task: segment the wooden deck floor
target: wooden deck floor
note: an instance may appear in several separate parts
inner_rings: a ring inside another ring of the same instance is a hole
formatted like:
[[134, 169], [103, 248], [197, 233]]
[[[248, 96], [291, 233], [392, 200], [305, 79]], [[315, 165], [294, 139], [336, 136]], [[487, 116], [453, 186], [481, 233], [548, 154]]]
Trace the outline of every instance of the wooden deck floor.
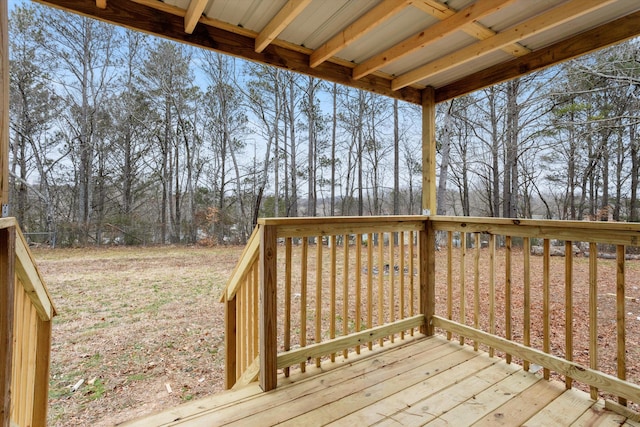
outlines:
[[186, 404], [152, 416], [130, 422], [126, 426], [154, 426], [165, 425], [192, 426], [269, 426], [273, 425], [310, 426], [330, 425], [339, 426], [443, 426], [447, 425], [504, 426], [627, 426], [640, 427], [640, 424], [605, 409], [602, 401], [593, 402], [585, 392], [566, 389], [562, 383], [541, 379], [540, 375], [524, 372], [518, 364], [507, 365], [502, 359], [490, 358], [484, 352], [474, 352], [472, 348], [447, 341], [440, 336], [418, 340], [388, 349], [375, 351], [354, 361], [352, 358], [331, 364], [331, 368], [307, 369], [307, 373], [280, 379], [279, 388], [264, 394], [256, 384]]

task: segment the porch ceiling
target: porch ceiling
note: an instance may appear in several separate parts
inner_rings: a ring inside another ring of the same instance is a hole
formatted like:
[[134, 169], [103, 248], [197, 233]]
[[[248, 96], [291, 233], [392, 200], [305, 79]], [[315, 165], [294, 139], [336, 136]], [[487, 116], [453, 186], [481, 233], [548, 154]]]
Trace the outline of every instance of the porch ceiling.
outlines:
[[36, 0], [44, 3], [149, 33], [234, 55], [246, 59], [273, 65], [415, 103], [421, 103], [421, 89], [428, 86], [434, 87], [437, 103], [571, 58], [621, 41], [640, 34], [640, 1], [633, 0], [461, 0], [345, 0]]

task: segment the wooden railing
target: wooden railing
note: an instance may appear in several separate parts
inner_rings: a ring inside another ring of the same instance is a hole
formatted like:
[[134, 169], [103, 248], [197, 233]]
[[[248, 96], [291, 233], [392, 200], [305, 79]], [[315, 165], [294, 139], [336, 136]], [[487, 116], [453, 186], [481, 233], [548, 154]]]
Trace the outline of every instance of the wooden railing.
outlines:
[[2, 366], [0, 373], [0, 415], [3, 425], [20, 426], [46, 426], [49, 383], [49, 367], [52, 319], [55, 314], [55, 309], [24, 238], [14, 218], [2, 218], [0, 222], [0, 359]]
[[340, 217], [332, 218], [262, 219], [254, 233], [222, 297], [226, 306], [227, 388], [258, 379], [264, 391], [276, 387], [278, 368], [288, 375], [292, 369], [305, 370], [309, 362], [318, 366], [323, 358], [335, 361], [336, 355], [349, 358], [349, 350], [359, 353], [364, 346], [369, 349], [412, 336], [417, 329], [420, 334], [432, 334], [432, 328], [424, 320], [433, 313], [433, 277], [429, 283], [434, 253], [426, 251], [434, 234], [428, 232], [426, 217]]
[[[510, 364], [515, 357], [528, 371], [534, 363], [542, 368], [544, 377], [548, 379], [553, 375], [564, 379], [568, 389], [578, 382], [591, 391], [592, 399], [603, 395], [610, 409], [625, 410], [628, 402], [640, 403], [639, 372], [627, 377], [626, 360], [640, 357], [638, 342], [628, 345], [626, 334], [630, 329], [637, 330], [640, 317], [633, 299], [626, 296], [628, 276], [633, 274], [631, 282], [637, 287], [640, 276], [640, 260], [626, 261], [628, 249], [635, 253], [640, 242], [640, 224], [621, 223], [515, 220], [482, 218], [434, 217], [430, 221], [447, 253], [437, 265], [437, 292], [440, 302], [433, 320], [434, 326], [463, 343], [468, 340], [475, 346], [484, 345], [491, 355], [499, 351]], [[628, 317], [634, 325], [625, 324]], [[610, 396], [618, 396], [615, 404]], [[612, 289], [606, 291], [607, 282]]]
[[521, 363], [526, 370], [541, 367], [544, 377], [564, 379], [568, 389], [576, 385], [590, 391], [593, 397], [604, 396], [608, 406], [621, 411], [628, 402], [640, 403], [640, 373], [626, 369], [626, 360], [640, 358], [638, 342], [627, 342], [626, 333], [640, 323], [636, 297], [627, 296], [627, 282], [640, 288], [640, 260], [627, 261], [627, 252], [638, 252], [640, 225], [625, 223], [542, 221], [438, 216], [434, 217], [396, 217], [265, 219], [259, 224], [222, 298], [227, 303], [227, 387], [259, 379], [264, 390], [275, 388], [277, 369], [288, 375], [291, 369], [304, 370], [311, 364], [341, 356], [410, 336], [416, 327], [429, 336], [435, 327], [451, 338], [487, 350], [490, 355]]

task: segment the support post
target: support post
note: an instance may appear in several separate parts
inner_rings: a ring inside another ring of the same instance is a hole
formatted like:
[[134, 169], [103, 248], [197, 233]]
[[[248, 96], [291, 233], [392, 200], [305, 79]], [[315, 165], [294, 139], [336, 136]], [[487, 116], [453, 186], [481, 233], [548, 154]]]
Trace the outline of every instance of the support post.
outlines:
[[231, 300], [227, 300], [226, 290], [225, 293], [224, 299], [225, 309], [225, 388], [230, 389], [235, 385], [237, 377], [237, 356], [236, 352], [237, 332], [237, 322], [236, 311], [237, 299], [235, 295]]
[[269, 391], [275, 389], [277, 385], [277, 297], [276, 293], [277, 287], [277, 241], [276, 226], [263, 224], [260, 237], [260, 253], [259, 257], [260, 269], [259, 296], [259, 353], [260, 367], [259, 382], [263, 391]]
[[14, 311], [15, 277], [14, 261], [15, 257], [15, 227], [9, 227], [0, 230], [0, 427], [9, 427], [11, 415], [11, 394], [12, 372], [13, 346]]
[[9, 38], [8, 33], [8, 0], [0, 0], [0, 78], [3, 90], [0, 93], [1, 102], [0, 103], [0, 216], [5, 217], [9, 216], [8, 208], [9, 198], [9, 100], [10, 96], [9, 85], [9, 51], [8, 42]]
[[419, 303], [420, 311], [425, 317], [425, 324], [420, 328], [420, 332], [428, 336], [434, 335], [434, 331], [432, 318], [435, 313], [435, 232], [431, 220], [425, 219], [425, 229], [419, 231], [418, 237], [419, 241], [418, 252], [419, 250]]
[[422, 206], [424, 215], [436, 215], [436, 149], [435, 126], [435, 113], [436, 109], [435, 96], [435, 91], [433, 87], [426, 87], [422, 92], [422, 165], [423, 169], [422, 174]]

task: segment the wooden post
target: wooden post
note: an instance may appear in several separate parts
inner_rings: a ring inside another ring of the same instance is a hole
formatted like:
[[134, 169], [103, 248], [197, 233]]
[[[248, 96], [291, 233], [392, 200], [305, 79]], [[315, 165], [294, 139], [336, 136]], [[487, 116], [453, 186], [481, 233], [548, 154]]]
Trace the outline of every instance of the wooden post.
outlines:
[[225, 294], [225, 377], [225, 385], [226, 389], [231, 389], [234, 385], [236, 381], [237, 358], [236, 349], [237, 336], [236, 311], [237, 299], [236, 295], [232, 300], [227, 300], [227, 296]]
[[277, 385], [277, 272], [277, 242], [276, 225], [263, 225], [260, 240], [260, 259], [259, 308], [259, 334], [260, 386], [264, 392], [275, 389]]
[[436, 110], [435, 95], [435, 91], [433, 87], [426, 87], [422, 92], [422, 164], [423, 168], [422, 191], [422, 206], [424, 215], [436, 215], [436, 149], [435, 126], [435, 114]]
[[420, 332], [429, 336], [434, 334], [432, 318], [435, 313], [435, 230], [434, 232], [431, 220], [426, 220], [424, 230], [419, 231], [419, 282], [419, 302], [420, 312], [424, 314], [425, 318], [425, 325], [420, 328]]
[[[13, 354], [14, 301], [15, 283], [14, 257], [15, 253], [15, 227], [11, 227], [0, 230], [0, 417], [1, 427], [9, 427], [10, 423], [11, 409], [12, 358]], [[3, 1], [5, 8], [7, 1]]]
[[43, 320], [37, 315], [37, 345], [34, 392], [34, 400], [32, 418], [32, 425], [35, 427], [46, 427], [47, 423], [48, 396], [49, 388], [50, 355], [51, 345], [52, 320]]
[[8, 0], [0, 0], [0, 78], [2, 82], [2, 91], [0, 91], [0, 181], [0, 216], [4, 217], [8, 216], [9, 183], [9, 83], [9, 59], [8, 36]]

